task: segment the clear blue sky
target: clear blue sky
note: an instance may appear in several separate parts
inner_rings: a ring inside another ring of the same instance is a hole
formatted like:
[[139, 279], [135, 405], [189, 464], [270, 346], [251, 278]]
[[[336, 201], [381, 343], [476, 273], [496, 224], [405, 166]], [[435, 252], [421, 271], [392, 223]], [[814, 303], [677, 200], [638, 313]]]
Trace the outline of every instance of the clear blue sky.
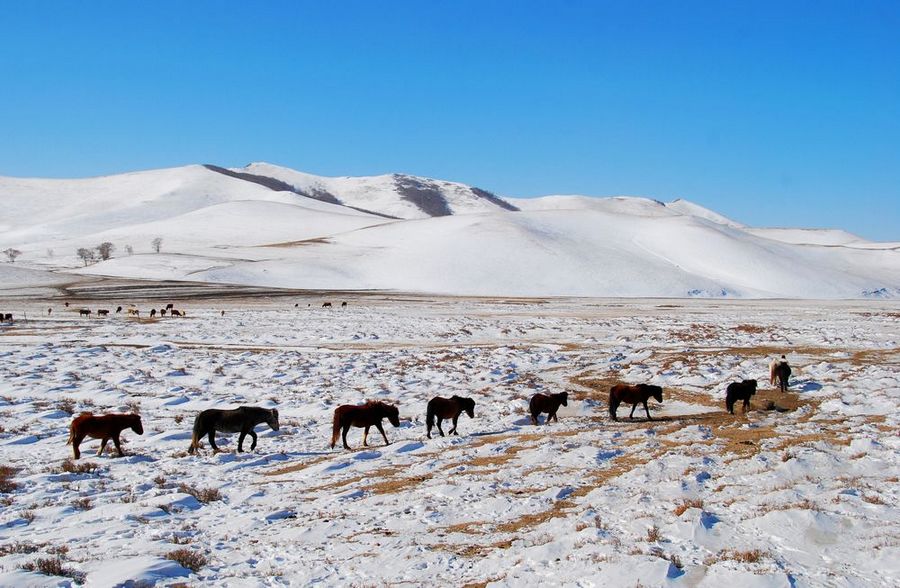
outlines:
[[491, 1], [46, 2], [21, 0], [0, 4], [0, 176], [76, 177], [205, 162], [228, 166], [267, 161], [322, 175], [367, 175], [397, 171], [460, 181], [514, 197], [566, 193], [686, 198], [748, 224], [843, 228], [872, 239], [900, 240], [900, 1], [745, 2], [672, 0], [663, 2]]

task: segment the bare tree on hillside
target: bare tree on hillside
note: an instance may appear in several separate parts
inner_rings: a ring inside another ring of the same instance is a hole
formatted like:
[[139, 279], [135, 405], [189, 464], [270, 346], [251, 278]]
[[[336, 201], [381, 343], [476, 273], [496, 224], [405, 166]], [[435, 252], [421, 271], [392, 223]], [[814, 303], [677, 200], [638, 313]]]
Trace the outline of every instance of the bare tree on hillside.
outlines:
[[12, 248], [8, 248], [2, 252], [8, 257], [9, 262], [13, 263], [17, 257], [21, 255], [22, 252], [20, 250]]
[[112, 253], [115, 249], [115, 245], [110, 242], [103, 242], [96, 248], [102, 260], [108, 260], [111, 256]]
[[95, 259], [95, 252], [93, 249], [85, 248], [79, 248], [77, 251], [77, 256], [84, 261], [85, 267], [90, 262]]
[[152, 246], [155, 252], [159, 253], [161, 249], [162, 239], [161, 237], [157, 237], [152, 240]]
[[126, 252], [129, 256], [132, 255], [133, 255], [134, 251], [132, 246], [130, 245], [126, 245], [125, 248]]

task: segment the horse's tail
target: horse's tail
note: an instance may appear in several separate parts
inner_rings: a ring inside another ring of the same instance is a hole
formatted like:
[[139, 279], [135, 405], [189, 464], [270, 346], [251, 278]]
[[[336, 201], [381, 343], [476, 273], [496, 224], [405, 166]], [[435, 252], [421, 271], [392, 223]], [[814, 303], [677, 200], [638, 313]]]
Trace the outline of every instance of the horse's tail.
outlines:
[[192, 434], [192, 440], [187, 453], [193, 454], [200, 446], [200, 440], [203, 434], [201, 418], [202, 413], [197, 415], [194, 422]]
[[610, 389], [609, 404], [608, 408], [610, 417], [614, 420], [616, 419], [616, 412], [618, 407], [620, 403], [618, 396], [615, 391], [615, 387]]
[[334, 414], [333, 421], [333, 432], [331, 442], [331, 448], [333, 449], [339, 436], [341, 426], [339, 410], [336, 409]]
[[426, 425], [428, 432], [432, 429], [434, 425], [435, 413], [435, 409], [430, 401], [427, 406], [426, 417]]
[[74, 422], [70, 427], [70, 431], [68, 439], [66, 445], [70, 445], [72, 444], [75, 437], [75, 429]]

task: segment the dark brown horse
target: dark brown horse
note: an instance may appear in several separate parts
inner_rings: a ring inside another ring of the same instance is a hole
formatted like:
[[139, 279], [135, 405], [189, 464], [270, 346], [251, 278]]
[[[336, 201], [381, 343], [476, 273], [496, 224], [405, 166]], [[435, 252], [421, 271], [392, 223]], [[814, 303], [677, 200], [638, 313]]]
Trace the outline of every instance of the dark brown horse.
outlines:
[[346, 437], [351, 426], [355, 427], [364, 428], [363, 446], [367, 446], [367, 436], [371, 426], [375, 426], [382, 435], [386, 445], [390, 445], [381, 423], [382, 419], [387, 418], [393, 426], [399, 427], [399, 412], [396, 406], [378, 401], [369, 401], [361, 405], [342, 405], [335, 409], [333, 420], [333, 434], [330, 447], [333, 449], [340, 433], [344, 448], [351, 449], [347, 443]]
[[752, 379], [739, 382], [733, 382], [728, 385], [726, 389], [726, 408], [730, 414], [734, 414], [734, 405], [739, 400], [743, 400], [743, 412], [746, 413], [750, 406], [750, 398], [757, 393], [757, 380]]
[[279, 431], [279, 417], [277, 409], [267, 409], [259, 407], [243, 406], [233, 410], [210, 409], [204, 410], [196, 417], [193, 428], [192, 441], [188, 451], [192, 455], [200, 446], [200, 440], [206, 435], [214, 452], [218, 453], [219, 449], [215, 442], [215, 432], [232, 433], [240, 433], [238, 440], [238, 452], [243, 452], [242, 444], [246, 436], [250, 435], [252, 441], [250, 451], [254, 450], [257, 444], [257, 435], [254, 430], [255, 425], [265, 422], [274, 431]]
[[655, 398], [658, 402], [662, 403], [662, 389], [660, 386], [644, 384], [633, 385], [620, 383], [611, 387], [609, 398], [609, 412], [610, 416], [613, 420], [617, 420], [616, 412], [619, 405], [624, 402], [633, 404], [629, 418], [633, 418], [633, 414], [636, 407], [639, 403], [643, 404], [647, 416], [647, 420], [653, 420], [649, 412], [647, 402], [650, 397]]
[[124, 455], [121, 447], [120, 434], [125, 429], [130, 428], [139, 435], [144, 434], [140, 416], [136, 414], [109, 414], [96, 416], [89, 412], [84, 412], [74, 419], [70, 426], [70, 435], [67, 443], [72, 445], [75, 460], [80, 458], [80, 451], [79, 446], [86, 436], [101, 440], [101, 445], [97, 455], [101, 456], [109, 440], [112, 439], [120, 457]]
[[445, 436], [441, 426], [442, 419], [452, 419], [453, 427], [448, 433], [457, 435], [457, 422], [460, 415], [464, 410], [470, 418], [474, 418], [474, 410], [475, 404], [474, 399], [455, 395], [450, 398], [435, 397], [430, 400], [427, 405], [426, 417], [427, 437], [431, 439], [431, 431], [435, 423], [435, 418], [437, 428], [441, 436]]
[[560, 406], [567, 406], [567, 392], [561, 392], [548, 395], [539, 393], [534, 395], [530, 400], [529, 405], [529, 411], [531, 416], [531, 420], [534, 425], [538, 425], [538, 416], [542, 413], [548, 413], [544, 424], [549, 424], [552, 419], [558, 422], [558, 418], [556, 414]]
[[787, 361], [783, 357], [780, 362], [778, 362], [774, 369], [774, 374], [781, 392], [786, 392], [789, 386], [789, 381], [792, 371]]

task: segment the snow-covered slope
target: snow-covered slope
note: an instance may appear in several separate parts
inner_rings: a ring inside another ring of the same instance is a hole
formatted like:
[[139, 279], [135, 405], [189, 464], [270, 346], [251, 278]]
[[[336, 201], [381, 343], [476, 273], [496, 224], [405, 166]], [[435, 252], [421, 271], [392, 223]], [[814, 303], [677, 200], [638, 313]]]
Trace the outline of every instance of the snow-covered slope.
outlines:
[[254, 163], [242, 168], [231, 169], [232, 172], [258, 178], [263, 181], [268, 178], [283, 182], [298, 192], [316, 198], [402, 219], [413, 219], [469, 213], [514, 210], [511, 204], [486, 191], [458, 183], [401, 174], [393, 174], [369, 177], [325, 177], [312, 175], [265, 163]]
[[[0, 201], [4, 208], [0, 248], [11, 246], [24, 251], [16, 265], [50, 267], [83, 274], [156, 279], [178, 279], [277, 287], [339, 289], [381, 289], [454, 294], [546, 296], [706, 296], [842, 298], [897, 296], [900, 291], [900, 252], [895, 244], [870, 243], [843, 232], [793, 229], [751, 229], [684, 199], [669, 203], [638, 197], [597, 198], [568, 196], [502, 200], [486, 192], [460, 184], [396, 175], [361, 178], [324, 178], [262, 163], [231, 170], [214, 166], [194, 166], [80, 180], [0, 179]], [[112, 259], [83, 268], [74, 254], [77, 247], [93, 247], [106, 240], [118, 247]], [[151, 253], [150, 241], [162, 237], [162, 253]], [[124, 255], [127, 244], [132, 246], [136, 255]]]

